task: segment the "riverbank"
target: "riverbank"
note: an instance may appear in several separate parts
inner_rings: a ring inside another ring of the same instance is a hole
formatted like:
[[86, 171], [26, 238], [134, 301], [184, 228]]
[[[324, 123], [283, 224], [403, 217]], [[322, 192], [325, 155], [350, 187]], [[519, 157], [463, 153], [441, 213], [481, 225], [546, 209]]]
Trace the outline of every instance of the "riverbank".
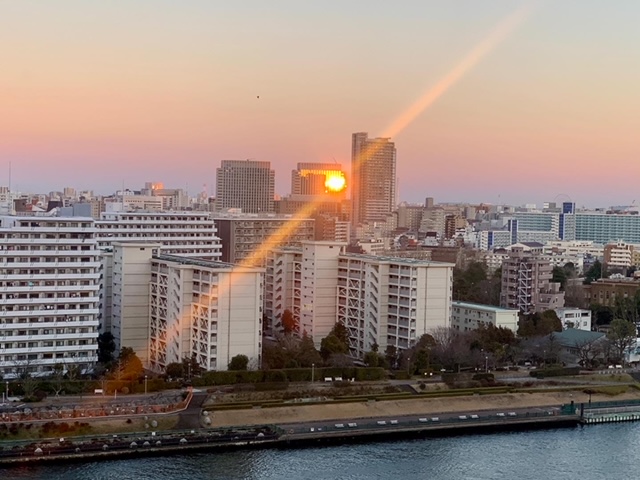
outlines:
[[[588, 403], [590, 396], [580, 391], [571, 391], [567, 392], [549, 392], [521, 393], [457, 397], [422, 398], [368, 402], [333, 404], [296, 405], [261, 409], [226, 410], [217, 412], [210, 412], [211, 427], [242, 426], [269, 424], [300, 423], [319, 421], [352, 419], [409, 415], [434, 414], [491, 410], [548, 407], [571, 403]], [[591, 396], [591, 401], [632, 400], [640, 400], [640, 391], [634, 391], [614, 396], [595, 394]]]

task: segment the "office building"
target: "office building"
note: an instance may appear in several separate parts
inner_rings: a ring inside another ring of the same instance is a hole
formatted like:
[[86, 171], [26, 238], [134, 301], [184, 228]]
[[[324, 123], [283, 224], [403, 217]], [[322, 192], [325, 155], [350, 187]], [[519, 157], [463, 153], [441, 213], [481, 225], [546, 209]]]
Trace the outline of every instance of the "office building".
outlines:
[[99, 319], [98, 296], [98, 285], [100, 270], [94, 222], [91, 218], [69, 218], [48, 216], [0, 217], [0, 372], [4, 378], [9, 379], [28, 374], [39, 376], [50, 374], [55, 364], [62, 364], [65, 371], [74, 368], [86, 373], [91, 371], [97, 360], [97, 343]]
[[291, 195], [296, 196], [300, 195], [310, 197], [323, 197], [338, 200], [344, 199], [347, 186], [346, 177], [340, 164], [320, 163], [297, 163], [297, 169], [292, 170], [291, 179]]
[[351, 221], [355, 225], [386, 220], [396, 209], [396, 145], [387, 138], [379, 138], [369, 139], [367, 133], [362, 132], [352, 134], [351, 185], [352, 213]]
[[221, 167], [216, 170], [216, 196], [215, 207], [217, 211], [227, 211], [231, 209], [239, 209], [244, 213], [274, 213], [275, 177], [275, 172], [271, 168], [270, 162], [246, 160], [222, 160]]

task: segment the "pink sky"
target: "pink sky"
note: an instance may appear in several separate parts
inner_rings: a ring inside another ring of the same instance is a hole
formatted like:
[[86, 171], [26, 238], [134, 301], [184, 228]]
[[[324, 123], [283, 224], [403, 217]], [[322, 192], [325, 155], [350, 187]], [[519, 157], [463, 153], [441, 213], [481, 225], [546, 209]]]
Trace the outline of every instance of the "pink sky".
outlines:
[[[68, 186], [108, 193], [123, 185], [137, 189], [146, 181], [163, 181], [167, 187], [185, 187], [196, 194], [206, 182], [211, 190], [219, 160], [253, 158], [273, 162], [279, 194], [288, 194], [290, 170], [299, 162], [335, 160], [349, 166], [351, 133], [362, 130], [379, 136], [523, 3], [518, 1], [405, 2], [392, 6], [386, 2], [367, 2], [365, 9], [354, 2], [245, 2], [239, 7], [227, 2], [148, 0], [133, 2], [54, 1], [42, 2], [23, 0], [0, 3], [0, 184], [7, 184], [8, 163], [12, 161], [13, 185], [23, 191], [49, 191]], [[538, 203], [566, 193], [579, 205], [631, 203], [640, 169], [638, 133], [640, 125], [638, 30], [640, 4], [602, 1], [534, 2], [533, 13], [393, 138], [397, 145], [400, 199], [418, 201], [429, 195], [443, 201]]]

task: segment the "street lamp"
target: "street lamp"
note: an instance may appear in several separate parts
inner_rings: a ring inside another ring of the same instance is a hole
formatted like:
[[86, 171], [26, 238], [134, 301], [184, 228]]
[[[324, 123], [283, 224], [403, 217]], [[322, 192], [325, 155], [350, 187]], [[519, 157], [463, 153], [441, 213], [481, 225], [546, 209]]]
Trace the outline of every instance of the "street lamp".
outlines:
[[485, 373], [488, 373], [488, 357], [489, 356], [485, 355]]
[[145, 375], [144, 380], [145, 392], [145, 396], [147, 393], [147, 379], [148, 379], [147, 375]]
[[10, 382], [6, 381], [6, 398], [8, 402], [9, 394], [9, 383]]
[[315, 364], [313, 362], [312, 365], [312, 370], [311, 374], [312, 372], [311, 382], [314, 383], [315, 368]]

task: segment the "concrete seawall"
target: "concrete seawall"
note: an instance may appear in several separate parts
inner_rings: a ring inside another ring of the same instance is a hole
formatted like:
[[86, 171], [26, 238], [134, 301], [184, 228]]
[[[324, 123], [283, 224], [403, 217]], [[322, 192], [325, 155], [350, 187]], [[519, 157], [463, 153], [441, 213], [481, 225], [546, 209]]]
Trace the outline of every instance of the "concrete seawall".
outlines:
[[[245, 435], [241, 438], [230, 433], [227, 438], [212, 438], [205, 435], [205, 431], [195, 431], [192, 436], [186, 436], [184, 443], [175, 438], [172, 442], [164, 441], [160, 447], [152, 443], [131, 446], [125, 442], [105, 449], [87, 451], [72, 444], [63, 452], [47, 451], [45, 446], [43, 453], [36, 454], [33, 450], [3, 452], [0, 462], [0, 467], [31, 463], [66, 462], [85, 462], [119, 458], [127, 458], [192, 453], [205, 451], [218, 452], [238, 449], [259, 448], [297, 448], [322, 444], [339, 444], [409, 438], [420, 438], [536, 429], [576, 427], [581, 419], [578, 415], [559, 415], [550, 417], [510, 418], [489, 421], [485, 420], [424, 425], [418, 424], [394, 425], [383, 428], [365, 428], [336, 431], [310, 431], [303, 433], [290, 433], [286, 428], [276, 428], [277, 433], [267, 436]], [[106, 443], [110, 438], [106, 436], [100, 439]], [[94, 448], [101, 446], [93, 442]]]

